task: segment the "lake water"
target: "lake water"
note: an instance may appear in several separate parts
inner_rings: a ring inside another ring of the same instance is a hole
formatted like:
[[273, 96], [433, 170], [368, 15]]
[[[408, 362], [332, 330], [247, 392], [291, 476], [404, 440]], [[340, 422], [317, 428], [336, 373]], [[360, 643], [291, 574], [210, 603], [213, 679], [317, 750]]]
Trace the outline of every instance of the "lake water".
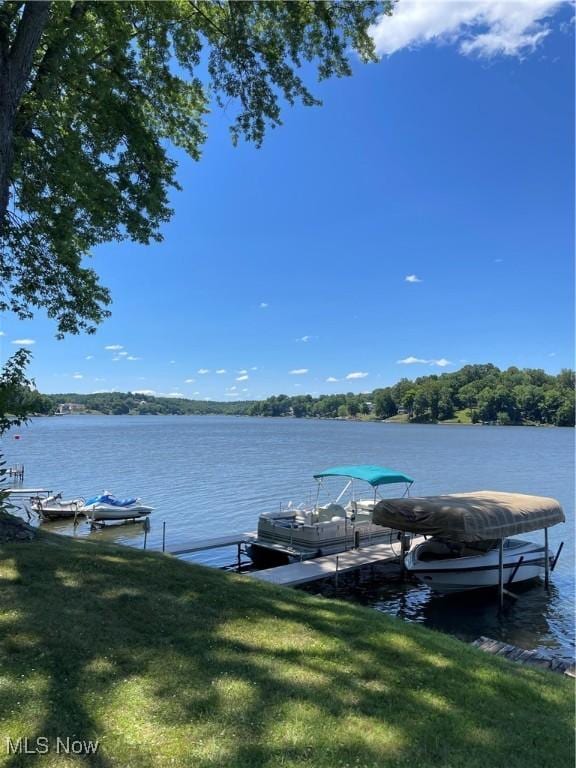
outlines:
[[[2, 442], [7, 464], [24, 463], [26, 471], [25, 486], [63, 491], [64, 497], [88, 496], [108, 490], [119, 496], [137, 495], [156, 508], [150, 519], [148, 546], [161, 546], [163, 521], [168, 546], [196, 538], [255, 529], [259, 514], [290, 500], [298, 502], [314, 498], [315, 485], [311, 474], [333, 465], [361, 463], [379, 464], [399, 469], [414, 477], [413, 496], [485, 489], [513, 491], [553, 496], [562, 502], [568, 522], [550, 530], [551, 549], [566, 542], [548, 592], [539, 583], [523, 587], [503, 615], [498, 615], [493, 595], [433, 596], [427, 587], [403, 581], [390, 568], [341, 579], [337, 589], [330, 581], [306, 589], [368, 604], [375, 608], [471, 640], [483, 634], [528, 648], [552, 649], [566, 656], [574, 653], [574, 429], [404, 425], [359, 422], [207, 416], [203, 417], [122, 417], [70, 416], [38, 419], [19, 431], [19, 441], [8, 435]], [[85, 522], [76, 528], [62, 521], [43, 524], [48, 530], [143, 547], [144, 527], [138, 523], [91, 531]], [[233, 562], [234, 552], [214, 551], [199, 559], [214, 565]], [[543, 532], [535, 532], [529, 538], [543, 540]]]

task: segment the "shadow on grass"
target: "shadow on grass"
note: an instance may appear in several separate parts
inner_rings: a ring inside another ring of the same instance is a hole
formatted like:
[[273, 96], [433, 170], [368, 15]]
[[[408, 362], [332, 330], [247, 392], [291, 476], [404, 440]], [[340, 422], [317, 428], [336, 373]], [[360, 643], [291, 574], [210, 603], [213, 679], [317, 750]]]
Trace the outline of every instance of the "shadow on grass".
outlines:
[[[0, 561], [0, 718], [2, 739], [26, 737], [33, 746], [37, 737], [101, 740], [97, 754], [75, 757], [76, 763], [96, 766], [192, 766], [199, 768], [253, 768], [277, 766], [453, 766], [505, 768], [568, 764], [573, 744], [570, 688], [561, 677], [513, 666], [485, 655], [446, 636], [399, 622], [367, 609], [267, 586], [239, 577], [134, 550], [41, 534], [34, 543], [6, 545]], [[61, 764], [59, 755], [4, 755], [7, 767]]]

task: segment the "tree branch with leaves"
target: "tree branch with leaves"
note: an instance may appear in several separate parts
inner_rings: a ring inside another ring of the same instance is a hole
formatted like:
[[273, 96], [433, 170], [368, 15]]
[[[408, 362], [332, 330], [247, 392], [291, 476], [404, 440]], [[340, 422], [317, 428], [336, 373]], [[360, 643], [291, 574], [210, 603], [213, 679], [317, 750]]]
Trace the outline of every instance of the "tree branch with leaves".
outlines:
[[305, 84], [302, 73], [315, 67], [319, 79], [351, 75], [351, 56], [367, 62], [376, 60], [369, 28], [382, 13], [391, 13], [394, 2], [312, 2], [308, 0], [285, 2], [207, 2], [200, 0], [97, 2], [76, 0], [72, 2], [2, 2], [0, 11], [0, 309], [28, 319], [41, 307], [56, 321], [59, 335], [93, 330], [109, 312], [110, 294], [83, 260], [97, 244], [128, 239], [145, 244], [161, 239], [160, 226], [170, 218], [169, 192], [178, 187], [175, 162], [168, 147], [182, 148], [192, 159], [199, 160], [206, 135], [205, 117], [213, 102], [221, 106], [236, 105], [230, 128], [234, 143], [243, 138], [260, 146], [268, 129], [281, 125], [282, 103], [312, 106], [320, 103]]

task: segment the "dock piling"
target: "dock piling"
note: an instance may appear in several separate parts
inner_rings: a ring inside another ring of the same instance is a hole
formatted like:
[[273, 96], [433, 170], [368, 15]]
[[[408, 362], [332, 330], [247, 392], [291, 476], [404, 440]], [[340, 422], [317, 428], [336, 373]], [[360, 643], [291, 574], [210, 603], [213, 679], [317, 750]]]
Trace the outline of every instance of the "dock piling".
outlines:
[[503, 547], [504, 543], [503, 539], [500, 539], [499, 544], [499, 565], [498, 563], [499, 573], [498, 589], [499, 597], [499, 610], [502, 611], [504, 604], [503, 562]]
[[545, 586], [548, 590], [549, 584], [550, 565], [549, 556], [548, 527], [544, 528], [545, 538]]
[[167, 522], [163, 521], [163, 525], [162, 542], [162, 552], [165, 553], [166, 530], [166, 523]]

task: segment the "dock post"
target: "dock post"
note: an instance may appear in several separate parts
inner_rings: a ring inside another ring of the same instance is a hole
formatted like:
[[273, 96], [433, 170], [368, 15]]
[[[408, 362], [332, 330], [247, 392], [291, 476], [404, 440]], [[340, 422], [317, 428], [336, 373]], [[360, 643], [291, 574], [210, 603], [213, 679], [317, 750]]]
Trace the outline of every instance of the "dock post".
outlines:
[[504, 595], [503, 572], [503, 539], [500, 539], [499, 544], [499, 580], [498, 584], [499, 598], [499, 610], [503, 610], [504, 600]]
[[547, 526], [544, 530], [545, 536], [545, 588], [548, 589], [549, 585], [549, 575], [550, 571], [549, 554], [548, 529]]
[[241, 542], [237, 542], [237, 570], [239, 574], [241, 571]]
[[165, 541], [166, 527], [166, 523], [164, 520], [163, 525], [162, 544], [162, 551], [164, 554], [165, 550]]
[[405, 560], [406, 554], [410, 547], [410, 541], [408, 537], [405, 532], [402, 532], [400, 540], [401, 545], [400, 562], [400, 566], [401, 576], [404, 580], [406, 570], [405, 565]]
[[147, 541], [148, 527], [146, 526], [144, 530], [144, 540], [143, 549], [146, 550], [147, 545]]

